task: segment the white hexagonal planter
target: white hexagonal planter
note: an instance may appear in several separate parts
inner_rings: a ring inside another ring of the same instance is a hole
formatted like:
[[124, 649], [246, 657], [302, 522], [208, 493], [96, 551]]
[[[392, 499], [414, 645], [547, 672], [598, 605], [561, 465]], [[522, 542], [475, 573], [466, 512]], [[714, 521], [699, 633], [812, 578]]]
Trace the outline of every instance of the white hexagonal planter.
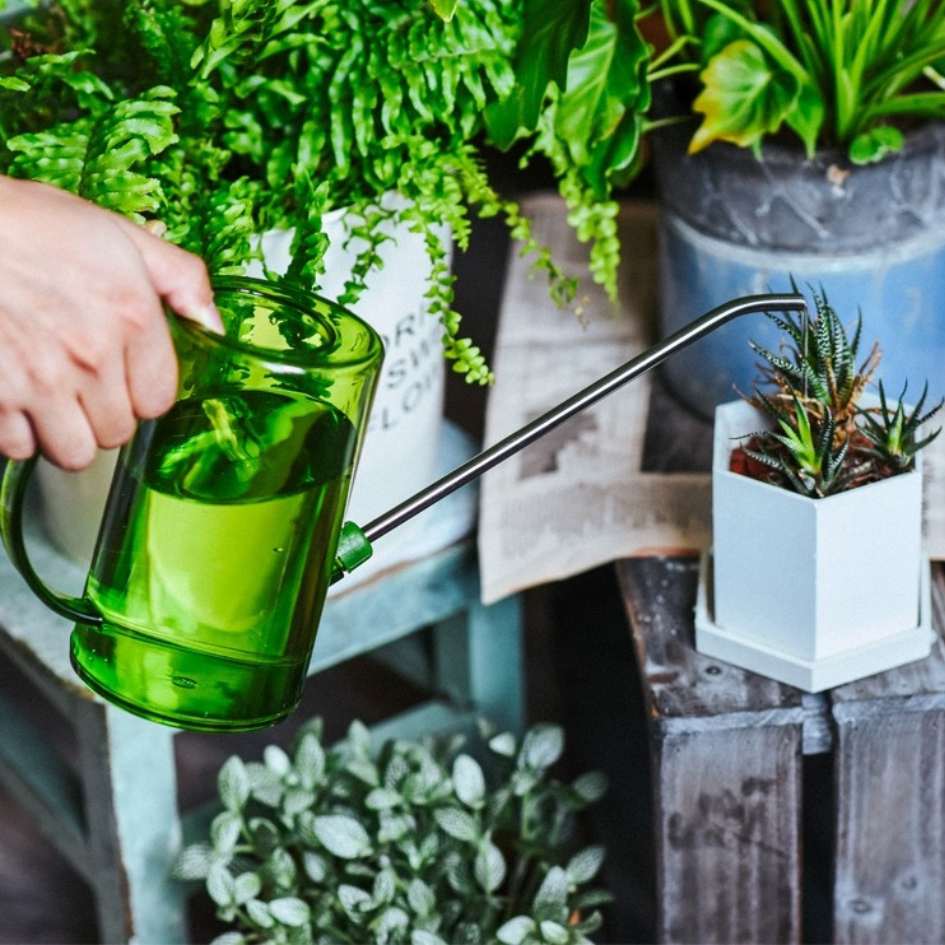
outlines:
[[764, 417], [746, 402], [734, 402], [716, 408], [713, 465], [713, 567], [705, 567], [697, 613], [696, 643], [698, 651], [810, 691], [819, 691], [927, 656], [932, 642], [927, 585], [927, 564], [922, 555], [922, 491], [921, 456], [912, 472], [823, 499], [811, 499], [728, 470], [730, 457], [741, 436], [764, 428]]

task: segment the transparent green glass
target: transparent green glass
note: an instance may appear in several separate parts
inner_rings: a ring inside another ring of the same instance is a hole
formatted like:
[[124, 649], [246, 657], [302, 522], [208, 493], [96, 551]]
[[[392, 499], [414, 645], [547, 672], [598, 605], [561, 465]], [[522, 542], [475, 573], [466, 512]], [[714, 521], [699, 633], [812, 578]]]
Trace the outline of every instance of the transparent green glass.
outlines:
[[176, 404], [164, 417], [143, 423], [119, 457], [83, 597], [73, 600], [46, 589], [29, 565], [22, 542], [22, 500], [29, 464], [10, 464], [4, 476], [1, 525], [10, 556], [46, 603], [77, 621], [71, 639], [72, 666], [92, 689], [123, 708], [152, 720], [191, 730], [246, 731], [274, 724], [298, 704], [332, 570], [347, 497], [383, 355], [380, 337], [355, 315], [319, 298], [262, 281], [233, 278], [219, 280], [215, 295], [227, 332], [221, 337], [179, 318], [168, 318], [181, 372]]

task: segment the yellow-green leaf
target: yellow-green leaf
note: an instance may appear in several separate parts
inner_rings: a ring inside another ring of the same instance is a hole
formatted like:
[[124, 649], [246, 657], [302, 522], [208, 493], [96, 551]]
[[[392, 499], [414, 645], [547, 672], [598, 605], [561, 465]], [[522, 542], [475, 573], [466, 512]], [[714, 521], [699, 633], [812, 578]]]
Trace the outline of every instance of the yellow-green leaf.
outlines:
[[453, 16], [458, 5], [459, 0], [430, 0], [432, 6], [435, 12], [444, 20], [449, 21]]
[[857, 135], [851, 143], [849, 151], [850, 160], [854, 163], [862, 165], [879, 161], [888, 155], [901, 149], [904, 143], [904, 136], [900, 130], [890, 125], [881, 125]]
[[797, 103], [800, 90], [797, 79], [791, 74], [772, 66], [759, 46], [749, 40], [733, 41], [713, 58], [701, 75], [704, 88], [692, 107], [705, 117], [690, 144], [689, 153], [701, 151], [715, 141], [722, 140], [744, 147], [755, 146], [764, 135], [778, 130]]

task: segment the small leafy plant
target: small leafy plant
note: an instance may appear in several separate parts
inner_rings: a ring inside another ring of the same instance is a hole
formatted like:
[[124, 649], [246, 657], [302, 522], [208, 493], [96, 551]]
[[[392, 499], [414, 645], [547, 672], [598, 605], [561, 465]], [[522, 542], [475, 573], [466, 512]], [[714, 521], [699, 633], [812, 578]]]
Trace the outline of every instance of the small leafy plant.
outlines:
[[733, 468], [813, 498], [821, 498], [913, 469], [916, 454], [939, 435], [940, 429], [922, 437], [919, 430], [943, 407], [944, 400], [926, 410], [927, 386], [914, 408], [904, 406], [905, 387], [893, 407], [888, 403], [883, 383], [879, 382], [879, 406], [863, 407], [862, 400], [881, 360], [878, 346], [874, 344], [861, 363], [857, 362], [863, 322], [859, 316], [851, 338], [823, 292], [815, 295], [816, 317], [768, 315], [787, 337], [778, 354], [754, 344], [753, 349], [762, 357], [762, 385], [750, 400], [770, 419], [770, 429], [749, 436], [748, 443], [733, 453]]
[[934, 440], [940, 431], [935, 431], [923, 437], [918, 436], [923, 423], [936, 413], [942, 406], [941, 402], [927, 412], [923, 413], [928, 391], [927, 382], [916, 405], [909, 411], [903, 405], [904, 390], [893, 408], [888, 404], [883, 384], [879, 382], [880, 407], [860, 411], [864, 424], [861, 431], [870, 444], [867, 452], [880, 462], [896, 470], [907, 470], [913, 468], [915, 455]]
[[595, 908], [611, 899], [604, 891], [586, 888], [602, 865], [604, 850], [593, 845], [573, 853], [575, 815], [602, 796], [607, 786], [602, 774], [588, 773], [568, 785], [553, 779], [549, 770], [564, 750], [562, 730], [554, 725], [536, 725], [519, 744], [509, 732], [492, 737], [488, 747], [502, 774], [490, 785], [483, 768], [454, 741], [434, 743], [392, 741], [374, 753], [367, 728], [355, 721], [345, 740], [326, 750], [319, 719], [302, 726], [291, 756], [275, 745], [266, 748], [262, 764], [231, 757], [219, 772], [218, 784], [223, 810], [212, 823], [209, 842], [184, 849], [176, 871], [181, 879], [202, 879], [221, 919], [235, 927], [217, 939], [215, 945], [377, 943], [381, 945], [433, 945], [498, 942], [507, 945], [583, 945], [602, 920]]
[[945, 80], [941, 71], [945, 58], [945, 6], [937, 0], [776, 0], [756, 4], [743, 0], [660, 0], [661, 11], [679, 49], [689, 53], [689, 70], [700, 71], [702, 89], [693, 106], [704, 118], [690, 145], [694, 153], [717, 141], [728, 141], [743, 147], [758, 147], [763, 139], [787, 128], [799, 137], [809, 156], [818, 148], [831, 144], [846, 149], [852, 163], [872, 163], [903, 147], [903, 125], [945, 117]]

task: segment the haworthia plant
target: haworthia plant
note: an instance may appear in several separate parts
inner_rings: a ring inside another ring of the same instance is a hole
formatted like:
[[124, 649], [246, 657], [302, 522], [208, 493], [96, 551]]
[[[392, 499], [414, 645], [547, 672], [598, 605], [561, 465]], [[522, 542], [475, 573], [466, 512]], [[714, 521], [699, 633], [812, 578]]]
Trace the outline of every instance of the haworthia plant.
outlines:
[[754, 349], [762, 358], [762, 381], [751, 400], [770, 420], [770, 428], [752, 435], [743, 447], [744, 453], [767, 471], [770, 481], [812, 498], [821, 498], [914, 469], [915, 455], [939, 435], [939, 430], [923, 432], [923, 425], [941, 409], [945, 400], [927, 409], [927, 385], [914, 408], [904, 406], [905, 388], [894, 406], [888, 403], [883, 383], [879, 382], [879, 406], [864, 406], [864, 400], [881, 359], [877, 344], [864, 356], [860, 355], [862, 316], [849, 333], [822, 291], [814, 295], [816, 315], [811, 321], [801, 317], [773, 315], [768, 316], [784, 332], [784, 343], [777, 353], [753, 344]]

